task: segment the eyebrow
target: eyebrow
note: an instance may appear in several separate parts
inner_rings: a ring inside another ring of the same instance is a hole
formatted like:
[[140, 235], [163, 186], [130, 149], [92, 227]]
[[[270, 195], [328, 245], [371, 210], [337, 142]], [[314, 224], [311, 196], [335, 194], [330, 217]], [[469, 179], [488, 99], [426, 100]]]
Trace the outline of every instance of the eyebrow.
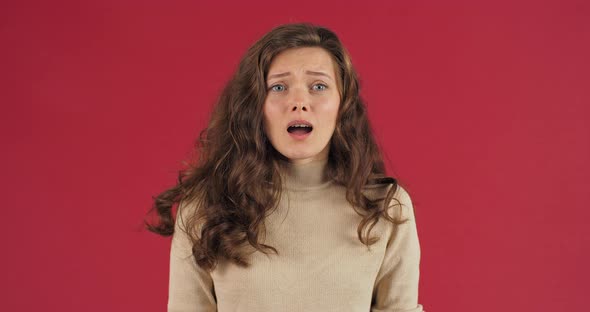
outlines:
[[[330, 79], [333, 79], [329, 75], [323, 72], [313, 71], [308, 71], [304, 72], [309, 75], [320, 76], [324, 76]], [[278, 78], [288, 76], [292, 73], [288, 72], [285, 72], [277, 74], [269, 75], [267, 79], [268, 80], [275, 78]]]

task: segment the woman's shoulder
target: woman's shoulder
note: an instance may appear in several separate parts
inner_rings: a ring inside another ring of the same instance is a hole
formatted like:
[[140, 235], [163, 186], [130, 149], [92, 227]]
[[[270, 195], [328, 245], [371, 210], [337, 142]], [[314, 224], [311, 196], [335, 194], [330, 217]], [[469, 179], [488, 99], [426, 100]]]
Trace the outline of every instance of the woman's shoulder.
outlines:
[[392, 177], [384, 176], [380, 176], [375, 178], [369, 179], [369, 183], [365, 184], [362, 190], [363, 194], [369, 198], [373, 200], [381, 198], [384, 198], [387, 193], [393, 188], [397, 188], [394, 195], [398, 195], [400, 191], [401, 187], [396, 179]]
[[405, 188], [399, 184], [395, 178], [387, 177], [378, 179], [378, 183], [368, 184], [363, 188], [363, 194], [371, 200], [384, 200], [389, 192], [394, 188], [395, 188], [392, 198], [388, 206], [391, 210], [396, 207], [403, 217], [411, 217], [413, 214], [413, 207], [411, 197]]

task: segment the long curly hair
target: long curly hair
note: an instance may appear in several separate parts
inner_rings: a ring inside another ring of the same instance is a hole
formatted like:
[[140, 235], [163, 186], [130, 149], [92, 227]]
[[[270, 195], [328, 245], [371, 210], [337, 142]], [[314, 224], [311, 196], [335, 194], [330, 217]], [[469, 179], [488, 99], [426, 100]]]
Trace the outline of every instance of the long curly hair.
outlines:
[[[243, 267], [249, 266], [245, 249], [247, 243], [264, 254], [269, 250], [279, 254], [274, 247], [259, 242], [259, 236], [265, 234], [264, 219], [278, 205], [282, 190], [279, 160], [281, 156], [270, 143], [263, 130], [263, 106], [266, 96], [266, 77], [273, 58], [283, 50], [301, 47], [320, 47], [329, 52], [336, 66], [341, 100], [335, 130], [330, 142], [327, 173], [334, 183], [346, 187], [346, 199], [362, 218], [357, 230], [359, 240], [368, 247], [378, 241], [379, 237], [370, 237], [371, 231], [381, 217], [397, 225], [408, 221], [390, 217], [388, 212], [392, 199], [401, 204], [394, 196], [398, 186], [397, 179], [386, 176], [381, 153], [372, 133], [365, 106], [359, 94], [359, 82], [348, 53], [334, 32], [324, 27], [306, 23], [296, 23], [277, 26], [251, 46], [241, 60], [237, 70], [224, 88], [215, 105], [207, 127], [201, 131], [194, 145], [199, 157], [191, 157], [186, 168], [179, 171], [177, 184], [154, 197], [154, 203], [148, 215], [156, 211], [157, 221], [153, 223], [143, 220], [147, 230], [163, 236], [174, 235], [176, 218], [184, 207], [194, 208], [185, 224], [197, 265], [209, 271], [213, 270], [220, 259], [225, 259]], [[370, 198], [363, 190], [374, 187], [386, 189], [385, 196]], [[177, 203], [178, 207], [175, 218], [172, 209]]]

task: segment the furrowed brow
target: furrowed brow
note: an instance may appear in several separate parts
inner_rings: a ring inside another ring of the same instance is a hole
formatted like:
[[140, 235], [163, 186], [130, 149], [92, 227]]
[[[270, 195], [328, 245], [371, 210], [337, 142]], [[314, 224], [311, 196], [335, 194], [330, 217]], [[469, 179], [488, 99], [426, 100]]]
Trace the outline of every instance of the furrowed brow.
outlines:
[[329, 75], [323, 72], [311, 71], [306, 71], [306, 74], [318, 76], [323, 76], [328, 78], [332, 80], [334, 79]]
[[[329, 75], [323, 72], [313, 71], [308, 71], [310, 70], [306, 71], [306, 74], [310, 75], [319, 76], [323, 76], [333, 80], [333, 78]], [[291, 75], [291, 73], [289, 72], [283, 72], [285, 73], [273, 74], [268, 76], [267, 80], [272, 80], [270, 79], [285, 77]]]
[[275, 78], [279, 78], [287, 76], [291, 74], [290, 72], [285, 72], [283, 73], [276, 74], [270, 75], [269, 75], [267, 79], [269, 80]]

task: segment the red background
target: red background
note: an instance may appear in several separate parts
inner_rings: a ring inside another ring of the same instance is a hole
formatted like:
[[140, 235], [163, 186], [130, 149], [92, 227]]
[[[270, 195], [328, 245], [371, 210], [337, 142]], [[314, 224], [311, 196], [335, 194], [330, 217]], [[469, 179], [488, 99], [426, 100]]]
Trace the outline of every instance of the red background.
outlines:
[[587, 295], [590, 261], [588, 219], [589, 215], [590, 103], [590, 7], [587, 1], [476, 2], [454, 1], [365, 1], [361, 4], [336, 1], [317, 1], [206, 4], [196, 1], [3, 1], [0, 10], [0, 85], [2, 153], [2, 310], [11, 311], [164, 311], [167, 303], [169, 240], [138, 229], [154, 195], [175, 183], [177, 174], [201, 128], [205, 127], [211, 106], [248, 46], [273, 27], [282, 23], [307, 21], [327, 26], [336, 32], [350, 52], [359, 75], [373, 127], [387, 155], [389, 172], [405, 184], [414, 201], [422, 250], [420, 300], [427, 311], [586, 311], [582, 296]]

